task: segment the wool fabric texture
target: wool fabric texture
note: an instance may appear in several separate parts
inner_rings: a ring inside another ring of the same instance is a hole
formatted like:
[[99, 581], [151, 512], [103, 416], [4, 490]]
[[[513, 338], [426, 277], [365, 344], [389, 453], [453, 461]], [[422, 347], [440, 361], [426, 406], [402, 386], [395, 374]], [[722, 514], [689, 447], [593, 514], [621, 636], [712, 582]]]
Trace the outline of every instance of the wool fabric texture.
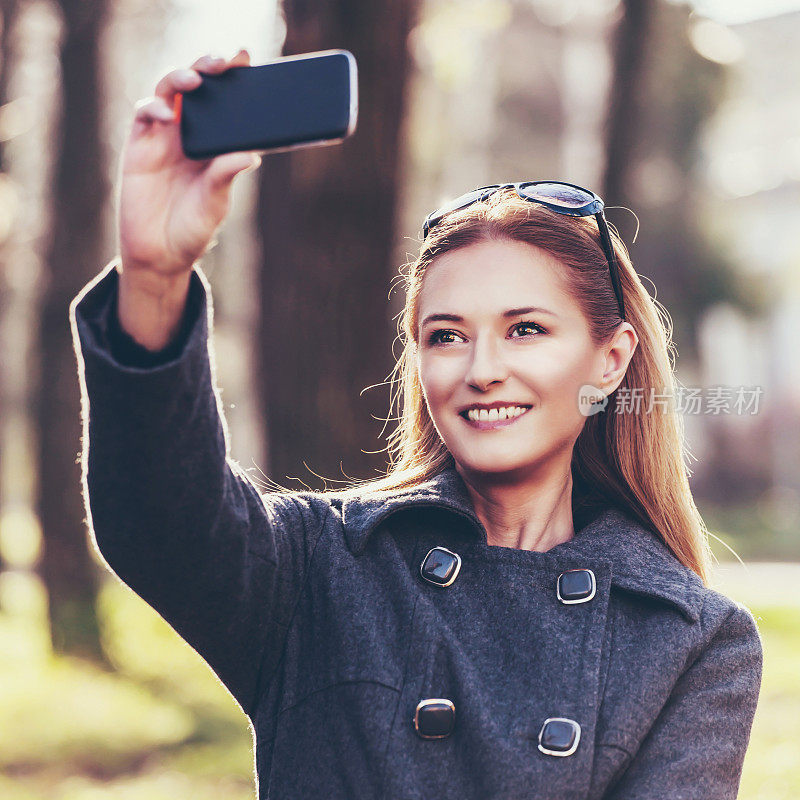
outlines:
[[[214, 369], [211, 294], [202, 270], [193, 270], [184, 323], [174, 343], [157, 354], [142, 349], [120, 329], [116, 312], [118, 274], [113, 261], [73, 299], [70, 315], [82, 394], [84, 495], [93, 543], [112, 572], [157, 611], [206, 661], [252, 722], [258, 798], [524, 800], [729, 800], [736, 797], [761, 681], [762, 645], [750, 610], [709, 587], [678, 561], [656, 533], [613, 505], [601, 504], [575, 523], [575, 537], [543, 553], [489, 545], [461, 477], [452, 466], [422, 485], [400, 491], [341, 493], [259, 491], [232, 457]], [[441, 739], [422, 739], [413, 722], [418, 702], [430, 699], [450, 699], [455, 709], [453, 732]], [[580, 726], [576, 752], [559, 758], [538, 748], [541, 727], [550, 718], [568, 718]], [[441, 546], [461, 556], [461, 567], [454, 583], [443, 588], [424, 581], [419, 570], [427, 552]], [[596, 587], [591, 601], [566, 605], [556, 596], [559, 574], [578, 569], [593, 571]]]

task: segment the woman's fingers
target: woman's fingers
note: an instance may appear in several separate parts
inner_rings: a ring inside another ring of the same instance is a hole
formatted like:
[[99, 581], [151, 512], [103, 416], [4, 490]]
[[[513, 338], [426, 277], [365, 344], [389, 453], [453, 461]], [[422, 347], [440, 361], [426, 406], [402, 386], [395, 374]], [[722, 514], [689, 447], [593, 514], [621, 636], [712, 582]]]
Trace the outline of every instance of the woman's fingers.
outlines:
[[153, 97], [140, 100], [135, 107], [135, 121], [148, 123], [156, 121], [168, 123], [174, 121], [174, 109], [168, 105], [166, 101], [160, 97]]
[[200, 72], [215, 73], [223, 72], [227, 69], [233, 66], [245, 66], [250, 64], [250, 57], [249, 52], [245, 49], [241, 49], [230, 59], [226, 59], [220, 56], [216, 56], [209, 54], [203, 56], [196, 60], [190, 69]]
[[190, 91], [197, 88], [201, 84], [202, 78], [196, 70], [179, 69], [170, 72], [161, 79], [158, 83], [155, 90], [155, 96], [163, 99], [169, 107], [173, 107], [176, 94]]
[[228, 66], [250, 66], [250, 56], [249, 52], [245, 49], [241, 49], [229, 62]]
[[248, 66], [250, 62], [250, 55], [246, 49], [242, 49], [229, 60], [208, 54], [201, 57], [195, 61], [190, 69], [179, 69], [171, 71], [158, 82], [155, 91], [155, 97], [162, 98], [170, 108], [174, 108], [175, 98], [177, 94], [191, 91], [197, 88], [202, 82], [201, 72], [208, 74], [218, 74], [234, 66]]
[[224, 189], [234, 178], [238, 174], [246, 170], [256, 169], [261, 163], [261, 158], [258, 154], [250, 152], [236, 152], [218, 156], [213, 159], [207, 170], [206, 178], [213, 190]]
[[227, 61], [224, 57], [207, 54], [197, 59], [192, 65], [190, 69], [200, 72], [219, 72], [225, 69], [227, 65]]
[[[134, 135], [140, 135], [149, 131], [154, 121], [168, 124], [177, 121], [176, 100], [177, 95], [195, 90], [203, 82], [201, 73], [212, 74], [219, 74], [232, 67], [250, 66], [250, 53], [245, 49], [241, 49], [229, 60], [211, 55], [205, 55], [195, 61], [191, 69], [179, 69], [171, 71], [156, 84], [155, 95], [138, 101], [135, 106], [134, 127]], [[222, 181], [232, 179], [227, 177], [223, 167], [218, 167], [215, 171], [215, 178], [218, 170]]]

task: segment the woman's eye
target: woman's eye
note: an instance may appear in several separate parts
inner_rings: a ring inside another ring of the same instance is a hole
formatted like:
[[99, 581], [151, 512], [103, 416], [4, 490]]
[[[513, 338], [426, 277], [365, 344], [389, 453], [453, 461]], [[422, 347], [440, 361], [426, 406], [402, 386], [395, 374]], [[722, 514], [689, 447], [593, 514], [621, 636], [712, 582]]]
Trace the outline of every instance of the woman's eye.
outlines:
[[434, 331], [428, 338], [428, 343], [432, 345], [437, 344], [445, 344], [452, 343], [452, 338], [448, 339], [442, 337], [458, 337], [459, 335], [453, 331], [443, 329]]
[[[544, 329], [538, 325], [532, 322], [520, 322], [513, 326], [512, 331], [524, 330], [538, 334], [539, 333], [545, 333]], [[523, 336], [527, 335], [523, 333]]]
[[[529, 338], [533, 335], [545, 333], [546, 331], [540, 326], [532, 322], [521, 322], [514, 325], [512, 329], [512, 338]], [[432, 345], [443, 344], [450, 344], [463, 338], [453, 330], [440, 329], [433, 332], [428, 338], [428, 344]], [[513, 332], [521, 331], [520, 335], [514, 336]]]

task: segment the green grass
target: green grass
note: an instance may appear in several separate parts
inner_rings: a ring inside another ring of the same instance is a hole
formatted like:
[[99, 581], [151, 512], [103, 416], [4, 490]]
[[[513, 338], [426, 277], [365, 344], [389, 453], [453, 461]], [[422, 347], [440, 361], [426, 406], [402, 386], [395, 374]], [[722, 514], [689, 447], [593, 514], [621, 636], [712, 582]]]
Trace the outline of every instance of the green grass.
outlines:
[[[109, 581], [100, 595], [105, 647], [116, 668], [110, 674], [79, 660], [52, 656], [44, 632], [40, 591], [33, 580], [17, 576], [0, 587], [4, 612], [0, 612], [0, 796], [5, 800], [133, 800], [254, 800], [252, 739], [246, 717], [199, 657], [140, 599], [114, 581]], [[761, 696], [742, 778], [739, 800], [796, 800], [800, 795], [800, 763], [796, 757], [800, 733], [800, 590], [800, 565], [753, 565], [750, 570], [725, 565], [719, 588], [749, 606], [756, 617], [763, 638], [765, 662]]]
[[[742, 581], [748, 588], [738, 593], [734, 585], [727, 586], [730, 595], [747, 604], [756, 618], [762, 638], [764, 653], [764, 668], [761, 692], [741, 781], [739, 800], [796, 800], [800, 795], [800, 761], [797, 757], [800, 738], [800, 683], [797, 678], [800, 661], [800, 593], [794, 588], [800, 586], [800, 565], [794, 565], [794, 581], [787, 584], [784, 565], [773, 565], [780, 572], [785, 593], [785, 605], [778, 605], [774, 586], [770, 593], [758, 591], [758, 584], [768, 580], [770, 568], [757, 569], [758, 581]], [[758, 601], [761, 593], [769, 605], [759, 606]]]
[[[252, 743], [248, 720], [207, 666], [145, 603], [116, 582], [109, 581], [100, 595], [105, 647], [116, 669], [109, 674], [82, 660], [53, 656], [42, 633], [41, 604], [34, 603], [30, 614], [5, 591], [3, 599], [16, 613], [0, 613], [0, 796], [6, 800], [155, 800], [185, 798], [203, 800], [254, 800]], [[18, 593], [32, 595], [31, 585], [19, 585]]]
[[751, 737], [751, 743], [746, 757], [739, 798], [743, 800], [794, 800], [800, 796], [800, 765], [797, 756], [800, 739], [800, 687], [797, 680], [797, 667], [800, 662], [800, 608], [752, 609], [757, 619], [763, 640], [764, 650], [764, 672], [761, 694]]

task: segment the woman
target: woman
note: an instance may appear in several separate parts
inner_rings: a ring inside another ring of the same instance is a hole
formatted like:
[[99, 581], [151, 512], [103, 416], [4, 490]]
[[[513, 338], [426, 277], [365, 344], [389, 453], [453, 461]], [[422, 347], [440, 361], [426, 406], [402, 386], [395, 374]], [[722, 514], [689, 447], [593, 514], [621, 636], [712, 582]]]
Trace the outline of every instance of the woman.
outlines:
[[734, 799], [760, 687], [762, 645], [751, 613], [705, 585], [709, 562], [705, 530], [688, 489], [678, 416], [646, 408], [620, 409], [618, 389], [669, 392], [673, 385], [667, 333], [619, 238], [609, 236], [598, 197], [570, 184], [534, 183], [496, 187], [460, 198], [427, 218], [420, 255], [406, 276], [405, 347], [398, 369], [403, 400], [400, 425], [391, 438], [392, 466], [385, 478], [335, 492], [258, 491], [231, 459], [208, 337], [212, 324], [210, 288], [196, 265], [226, 213], [232, 179], [258, 162], [252, 154], [230, 154], [205, 162], [188, 162], [181, 154], [173, 100], [200, 83], [197, 71], [216, 72], [250, 62], [245, 50], [229, 61], [205, 58], [162, 79], [153, 98], [140, 104], [123, 158], [120, 200], [120, 255], [72, 301], [71, 316], [83, 397], [85, 501], [97, 548], [111, 568], [204, 657], [252, 721], [259, 797], [351, 798]]

